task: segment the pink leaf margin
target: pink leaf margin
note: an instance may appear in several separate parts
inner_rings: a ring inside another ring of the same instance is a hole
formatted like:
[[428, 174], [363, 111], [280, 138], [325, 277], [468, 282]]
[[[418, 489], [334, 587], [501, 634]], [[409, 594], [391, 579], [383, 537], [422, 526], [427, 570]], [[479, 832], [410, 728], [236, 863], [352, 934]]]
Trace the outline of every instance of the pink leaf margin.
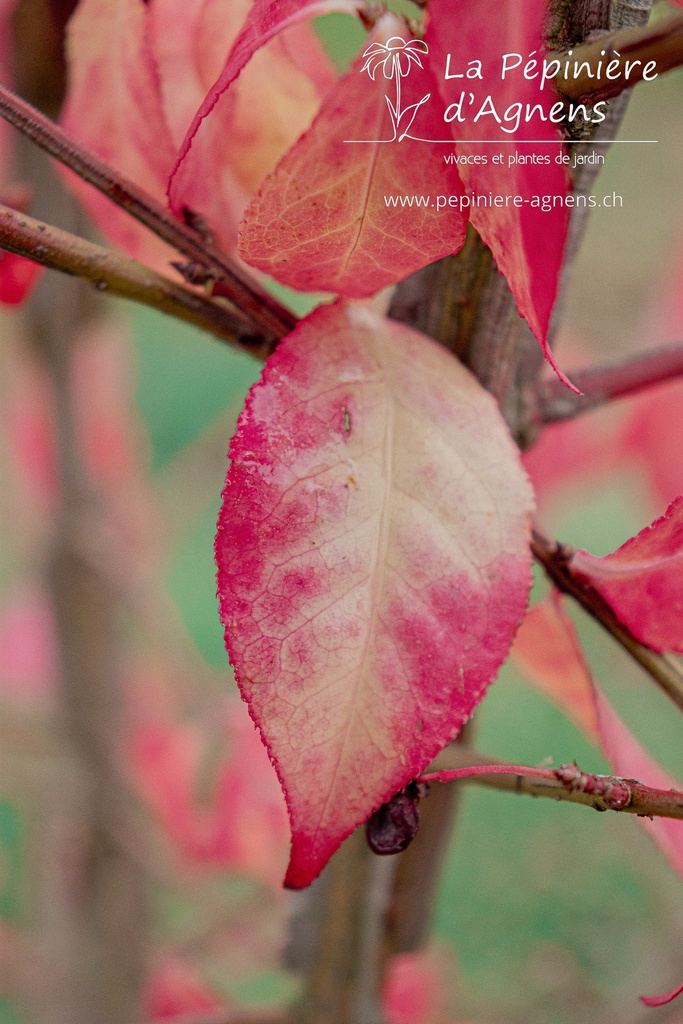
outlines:
[[643, 996], [638, 997], [647, 1007], [657, 1007], [665, 1005], [671, 1002], [683, 993], [683, 983], [676, 987], [660, 995], [651, 997]]

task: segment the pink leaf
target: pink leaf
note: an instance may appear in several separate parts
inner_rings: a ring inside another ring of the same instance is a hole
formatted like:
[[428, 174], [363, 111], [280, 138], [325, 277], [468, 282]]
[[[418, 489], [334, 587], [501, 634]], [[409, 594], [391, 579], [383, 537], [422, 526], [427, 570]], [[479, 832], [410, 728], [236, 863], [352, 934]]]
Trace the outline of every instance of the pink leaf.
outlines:
[[667, 507], [675, 497], [683, 492], [683, 466], [678, 445], [671, 443], [671, 438], [683, 431], [683, 383], [678, 380], [650, 390], [628, 402], [628, 411], [621, 426], [613, 452], [614, 461], [621, 466], [635, 467], [648, 483], [656, 508]]
[[[437, 211], [436, 195], [461, 197], [463, 190], [456, 168], [436, 158], [432, 147], [409, 138], [400, 141], [400, 133], [407, 130], [411, 113], [419, 119], [423, 131], [443, 133], [443, 108], [439, 100], [436, 79], [426, 69], [401, 78], [402, 109], [408, 117], [396, 122], [396, 111], [388, 105], [395, 102], [396, 83], [379, 72], [372, 83], [363, 72], [369, 48], [383, 44], [404, 28], [396, 18], [389, 14], [380, 20], [368, 47], [326, 99], [312, 127], [285, 156], [273, 174], [267, 178], [247, 212], [240, 232], [240, 253], [245, 260], [283, 282], [301, 290], [325, 290], [351, 297], [366, 297], [431, 262], [458, 250], [465, 240], [466, 216], [453, 206]], [[387, 207], [386, 196], [401, 197], [424, 193], [430, 205], [407, 209]]]
[[[430, 0], [429, 10], [430, 20], [425, 38], [442, 75], [441, 88], [445, 104], [455, 104], [465, 90], [465, 120], [454, 119], [449, 123], [460, 155], [486, 157], [486, 162], [460, 165], [466, 188], [479, 196], [522, 197], [523, 205], [472, 206], [471, 221], [492, 252], [500, 271], [505, 275], [521, 316], [525, 318], [559, 376], [568, 383], [556, 365], [547, 344], [550, 317], [557, 292], [569, 212], [563, 203], [546, 212], [530, 204], [533, 197], [558, 196], [561, 203], [570, 188], [567, 173], [554, 159], [563, 149], [557, 126], [547, 119], [557, 96], [548, 84], [541, 92], [537, 81], [524, 78], [517, 70], [502, 78], [502, 55], [513, 52], [542, 59], [544, 28], [547, 15], [547, 0], [506, 0], [496, 6], [494, 17], [490, 5], [463, 0]], [[538, 115], [528, 122], [522, 121], [514, 134], [505, 133], [491, 114], [473, 120], [489, 94], [500, 117], [514, 104], [540, 105], [545, 121]], [[448, 54], [452, 55], [451, 73], [465, 73], [469, 61], [482, 61], [482, 80], [461, 78], [447, 81], [444, 76]], [[485, 139], [506, 140], [503, 163], [493, 163], [496, 146], [477, 146], [473, 140]], [[467, 103], [470, 93], [474, 95], [474, 104]], [[524, 161], [508, 165], [511, 158]]]
[[670, 650], [683, 653], [683, 495], [670, 504], [665, 514], [609, 555], [600, 558], [579, 549], [572, 558], [572, 567], [587, 578], [638, 640], [657, 651]]
[[594, 691], [572, 627], [562, 608], [552, 601], [545, 601], [530, 608], [517, 634], [512, 650], [513, 658], [528, 679], [543, 693], [577, 723], [594, 743], [599, 743], [599, 729]]
[[53, 613], [47, 595], [38, 590], [15, 591], [7, 595], [0, 606], [0, 693], [3, 698], [13, 697], [25, 702], [53, 699], [57, 696], [59, 673], [59, 654]]
[[196, 1016], [210, 1017], [222, 1010], [222, 1016], [227, 1017], [226, 1008], [201, 978], [193, 967], [176, 956], [170, 955], [155, 965], [143, 989], [142, 1000], [144, 1019], [148, 1021], [176, 1020]]
[[[69, 86], [61, 118], [62, 125], [67, 131], [157, 198], [164, 197], [164, 183], [173, 159], [173, 148], [161, 100], [156, 66], [147, 29], [148, 10], [142, 0], [81, 0], [68, 26], [67, 47]], [[66, 179], [69, 187], [83, 203], [104, 234], [131, 255], [155, 266], [165, 267], [177, 254], [105, 197], [70, 173]]]
[[383, 992], [383, 1005], [388, 1024], [444, 1024], [449, 1018], [446, 1009], [454, 988], [454, 977], [458, 975], [454, 952], [450, 953], [444, 948], [397, 955], [389, 962]]
[[[244, 67], [248, 59], [275, 31], [252, 38], [253, 48], [240, 46], [238, 34], [245, 17], [249, 15], [248, 27], [258, 21], [258, 6], [241, 0], [228, 6], [218, 0], [206, 2], [194, 30], [194, 63], [188, 66], [185, 18], [175, 27], [177, 4], [172, 0], [156, 0], [152, 20], [167, 111], [182, 110], [182, 118], [168, 114], [174, 128], [174, 144], [182, 149], [172, 166], [168, 193], [173, 211], [180, 214], [184, 205], [198, 210], [229, 247], [235, 246], [237, 226], [249, 199], [266, 175], [309, 124], [320, 102], [319, 90], [331, 87], [335, 74], [311, 26], [296, 23], [298, 18], [285, 19], [290, 26], [285, 37], [275, 38]], [[236, 52], [241, 74], [224, 96], [225, 88], [238, 75], [231, 57], [224, 68], [225, 54]], [[199, 106], [189, 133], [185, 138], [188, 123]], [[278, 4], [278, 20], [284, 5]], [[186, 67], [182, 76], [175, 68]]]
[[[228, 736], [228, 745], [220, 748], [219, 764], [215, 765], [217, 738], [197, 723], [176, 722], [167, 714], [162, 717], [157, 710], [131, 729], [126, 759], [131, 768], [136, 785], [180, 852], [196, 867], [228, 869], [242, 872], [274, 886], [279, 884], [286, 859], [287, 822], [284, 803], [265, 751], [243, 705], [230, 703], [221, 724], [223, 733]], [[138, 689], [154, 690], [144, 675], [138, 682]], [[206, 798], [200, 799], [199, 789], [209, 789]]]
[[[176, 152], [192, 116], [221, 69], [249, 9], [249, 0], [190, 0], [182, 4], [170, 0], [82, 0], [68, 28], [69, 88], [61, 123], [68, 131], [161, 201], [166, 201], [166, 187]], [[318, 85], [332, 78], [321, 46], [308, 26], [299, 26], [297, 39], [288, 41], [307, 51], [307, 61], [292, 57], [285, 42], [277, 40], [246, 72], [229, 97], [229, 101], [205, 127], [187, 165], [185, 177], [177, 183], [176, 211], [186, 206], [202, 214], [225, 249], [235, 248], [237, 226], [251, 195], [266, 174], [309, 123], [319, 103]], [[81, 181], [69, 176], [68, 183], [107, 237], [138, 259], [164, 270], [178, 254]]]
[[298, 889], [313, 880], [347, 834], [417, 775], [471, 715], [506, 654], [527, 600], [529, 581], [528, 529], [532, 498], [519, 458], [493, 400], [451, 355], [417, 332], [378, 316], [368, 307], [339, 303], [318, 308], [277, 349], [250, 394], [230, 450], [231, 459], [216, 540], [220, 608], [228, 648], [242, 692], [261, 731], [286, 793], [294, 841], [285, 884]]
[[[257, 51], [276, 35], [304, 20], [335, 11], [345, 12], [353, 15], [364, 6], [361, 0], [254, 0], [241, 31], [235, 40], [223, 70], [209, 90], [192, 120], [174, 162], [168, 183], [168, 194], [172, 210], [179, 215], [183, 202], [181, 198], [185, 191], [193, 170], [186, 159], [195, 140], [202, 145], [202, 132], [206, 130], [205, 119], [214, 109], [223, 95]], [[309, 48], [316, 47], [312, 35], [309, 41]], [[251, 105], [252, 115], [259, 112]]]
[[680, 995], [683, 994], [683, 984], [682, 984], [661, 995], [652, 997], [641, 996], [640, 999], [646, 1006], [652, 1007], [656, 1007], [668, 1004]]
[[17, 305], [23, 302], [31, 291], [42, 269], [39, 264], [6, 251], [0, 251], [0, 303], [7, 305]]
[[[555, 593], [553, 599], [531, 609], [517, 635], [512, 654], [529, 680], [582, 726], [591, 740], [598, 741], [615, 774], [627, 778], [637, 778], [645, 784], [662, 790], [679, 789], [678, 785], [647, 753], [623, 722], [593, 680], [576, 633], [559, 595]], [[683, 876], [683, 821], [664, 818], [648, 819], [638, 818], [639, 823], [659, 846], [675, 870]]]

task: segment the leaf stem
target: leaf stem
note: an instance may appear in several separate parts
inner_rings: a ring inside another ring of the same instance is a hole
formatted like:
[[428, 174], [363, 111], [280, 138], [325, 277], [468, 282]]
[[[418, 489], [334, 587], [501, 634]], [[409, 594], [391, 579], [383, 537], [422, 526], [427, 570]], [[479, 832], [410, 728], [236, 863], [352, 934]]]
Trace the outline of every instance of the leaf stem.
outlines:
[[278, 341], [295, 326], [297, 319], [231, 258], [176, 218], [157, 200], [70, 136], [38, 110], [0, 84], [0, 115], [37, 145], [96, 188], [174, 248], [202, 267], [217, 281], [221, 281], [221, 293], [252, 320], [256, 332]]
[[617, 806], [602, 794], [579, 788], [573, 788], [559, 777], [564, 769], [548, 769], [508, 764], [470, 750], [449, 745], [439, 754], [426, 773], [419, 777], [419, 781], [467, 781], [524, 794], [583, 804], [601, 811], [609, 809], [638, 815], [683, 819], [683, 793], [675, 790], [666, 791], [647, 786], [635, 781], [612, 776], [590, 775], [584, 777], [590, 780], [598, 780], [605, 791], [611, 785], [620, 791], [623, 786], [630, 794], [627, 805]]
[[573, 373], [572, 378], [582, 393], [578, 395], [571, 392], [558, 380], [547, 380], [540, 383], [537, 388], [536, 403], [538, 419], [545, 424], [563, 421], [592, 410], [611, 401], [637, 393], [649, 387], [673, 380], [683, 375], [683, 343], [664, 347], [632, 357], [619, 363], [598, 366]]
[[657, 653], [636, 639], [630, 631], [619, 619], [601, 595], [582, 577], [575, 573], [571, 566], [571, 559], [574, 551], [571, 547], [550, 540], [535, 530], [532, 535], [531, 549], [535, 558], [558, 589], [574, 598], [592, 618], [596, 620], [641, 666], [659, 685], [679, 709], [683, 711], [683, 673], [677, 663], [669, 655]]
[[[555, 79], [555, 86], [561, 96], [573, 101], [595, 103], [601, 100], [613, 98], [643, 80], [643, 72], [648, 62], [655, 61], [657, 75], [683, 65], [683, 14], [675, 14], [642, 27], [624, 29], [600, 36], [592, 42], [573, 47], [571, 61], [581, 68], [581, 73], [575, 78], [564, 78], [561, 72]], [[613, 61], [619, 63], [618, 74], [611, 79], [605, 78], [605, 68]], [[550, 54], [548, 59], [566, 60], [566, 54]], [[597, 78], [598, 64], [602, 60], [602, 74]], [[627, 61], [630, 65], [628, 79], [625, 74]]]
[[229, 307], [207, 298], [133, 260], [0, 204], [0, 248], [30, 259], [47, 267], [88, 280], [100, 291], [132, 300], [151, 307], [190, 323], [259, 358], [265, 359], [273, 346], [260, 336], [254, 336], [251, 321]]

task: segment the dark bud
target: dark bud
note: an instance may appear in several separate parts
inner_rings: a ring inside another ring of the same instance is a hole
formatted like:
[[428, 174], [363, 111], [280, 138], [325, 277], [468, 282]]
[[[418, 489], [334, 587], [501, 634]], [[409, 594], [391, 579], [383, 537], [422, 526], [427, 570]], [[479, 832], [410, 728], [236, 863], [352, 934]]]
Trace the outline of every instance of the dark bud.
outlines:
[[380, 855], [396, 854], [407, 848], [417, 833], [419, 825], [419, 811], [418, 806], [419, 798], [426, 795], [428, 789], [426, 785], [413, 782], [393, 796], [390, 801], [381, 806], [366, 822], [366, 835], [369, 846], [374, 853]]
[[213, 240], [213, 235], [204, 217], [196, 211], [187, 206], [182, 206], [181, 210], [183, 219], [186, 225], [198, 234], [207, 244], [211, 244]]
[[171, 261], [171, 265], [177, 270], [188, 283], [201, 286], [215, 280], [215, 276], [200, 264], [192, 261]]

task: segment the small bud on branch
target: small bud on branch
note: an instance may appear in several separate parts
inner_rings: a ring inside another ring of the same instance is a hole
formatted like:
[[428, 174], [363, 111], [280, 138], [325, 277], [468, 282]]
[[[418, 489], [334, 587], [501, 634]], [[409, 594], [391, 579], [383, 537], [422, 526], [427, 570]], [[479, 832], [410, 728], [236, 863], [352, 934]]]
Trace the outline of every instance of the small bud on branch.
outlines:
[[[439, 769], [422, 774], [417, 781], [423, 783], [456, 781], [469, 779], [489, 785], [535, 796], [543, 796], [591, 806], [600, 811], [610, 810], [626, 812], [642, 816], [653, 816], [683, 819], [683, 792], [660, 790], [630, 779], [582, 772], [573, 764], [562, 765], [556, 769], [545, 769], [528, 766], [497, 763], [465, 765], [461, 767], [443, 768], [438, 767], [459, 758], [474, 760], [478, 757], [465, 749], [454, 753], [449, 746], [439, 756], [433, 765]], [[513, 776], [509, 782], [503, 776]]]
[[132, 259], [118, 254], [0, 204], [0, 248], [35, 261], [44, 266], [88, 280], [99, 290], [144, 304], [201, 328], [216, 337], [263, 359], [269, 354], [270, 346], [259, 336], [255, 337], [250, 321], [239, 313], [163, 276]]

